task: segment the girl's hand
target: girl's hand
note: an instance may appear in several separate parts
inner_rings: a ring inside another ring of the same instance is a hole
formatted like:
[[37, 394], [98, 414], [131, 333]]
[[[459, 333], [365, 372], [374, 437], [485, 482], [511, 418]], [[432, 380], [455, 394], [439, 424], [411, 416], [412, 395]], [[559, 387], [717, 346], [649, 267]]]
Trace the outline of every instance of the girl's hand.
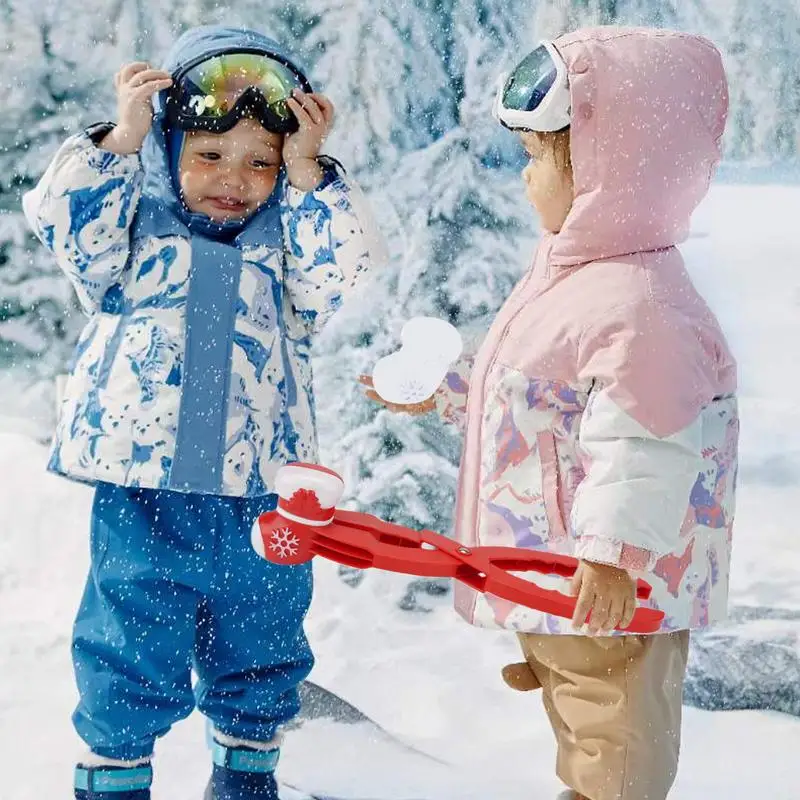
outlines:
[[432, 397], [420, 403], [414, 404], [396, 404], [385, 400], [374, 390], [372, 378], [365, 375], [360, 375], [358, 381], [369, 389], [365, 393], [366, 397], [382, 405], [390, 411], [394, 413], [407, 413], [416, 416], [420, 416], [435, 411], [436, 406], [434, 398]]
[[135, 153], [140, 149], [151, 126], [153, 116], [152, 97], [156, 92], [169, 88], [172, 84], [172, 79], [169, 73], [160, 70], [152, 69], [146, 62], [134, 62], [123, 66], [114, 77], [114, 84], [117, 90], [118, 120], [117, 126], [101, 141], [101, 148], [122, 155]]
[[328, 98], [320, 94], [307, 94], [295, 89], [294, 96], [287, 100], [287, 104], [297, 119], [300, 127], [296, 132], [285, 136], [283, 148], [283, 159], [286, 165], [289, 179], [292, 185], [304, 191], [312, 191], [323, 179], [323, 172], [317, 161], [320, 149], [332, 128], [334, 116], [334, 106]]
[[630, 624], [636, 610], [636, 583], [627, 571], [610, 565], [581, 561], [573, 579], [571, 589], [573, 595], [578, 597], [572, 623], [576, 629], [582, 628], [590, 612], [591, 616], [588, 626], [589, 634], [608, 633], [618, 627], [627, 628]]

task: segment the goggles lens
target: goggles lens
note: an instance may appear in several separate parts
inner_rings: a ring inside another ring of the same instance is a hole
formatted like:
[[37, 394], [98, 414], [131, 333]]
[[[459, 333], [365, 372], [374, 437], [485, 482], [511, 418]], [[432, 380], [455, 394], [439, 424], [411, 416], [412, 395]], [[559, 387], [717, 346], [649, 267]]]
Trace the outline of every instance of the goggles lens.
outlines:
[[187, 121], [212, 121], [225, 117], [234, 110], [238, 102], [249, 89], [256, 89], [272, 114], [279, 121], [287, 122], [294, 117], [286, 102], [295, 89], [307, 90], [303, 80], [286, 65], [266, 55], [253, 53], [230, 53], [213, 57], [194, 66], [183, 75], [179, 81], [178, 114]]
[[534, 111], [542, 102], [556, 81], [557, 75], [557, 68], [550, 51], [542, 44], [522, 60], [512, 72], [507, 80], [503, 90], [502, 101], [506, 108], [517, 111]]

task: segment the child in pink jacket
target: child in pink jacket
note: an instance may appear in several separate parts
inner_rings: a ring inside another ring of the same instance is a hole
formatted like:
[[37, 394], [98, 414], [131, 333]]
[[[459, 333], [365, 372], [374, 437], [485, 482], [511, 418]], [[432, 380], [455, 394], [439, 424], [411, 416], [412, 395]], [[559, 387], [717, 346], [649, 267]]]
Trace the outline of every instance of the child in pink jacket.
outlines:
[[[550, 616], [456, 585], [456, 607], [474, 625], [512, 630], [518, 633], [525, 661], [503, 670], [507, 683], [518, 689], [540, 688], [558, 744], [557, 772], [574, 797], [589, 800], [665, 800], [677, 772], [682, 694], [690, 632], [725, 618], [737, 463], [736, 367], [717, 321], [691, 283], [676, 245], [686, 237], [692, 212], [706, 193], [718, 160], [729, 100], [720, 54], [706, 39], [674, 32], [607, 27], [575, 32], [537, 48], [512, 72], [499, 95], [494, 113], [505, 126], [518, 132], [531, 160], [523, 172], [527, 195], [546, 229], [532, 266], [501, 309], [479, 351], [451, 373], [434, 400], [412, 410], [436, 408], [449, 419], [463, 422], [465, 434], [455, 526], [458, 539], [468, 546], [511, 546], [554, 551], [580, 558], [580, 568], [569, 589], [579, 598], [573, 621]], [[653, 585], [651, 605], [666, 612], [661, 632], [652, 636], [624, 635], [635, 608], [635, 579], [641, 576]]]

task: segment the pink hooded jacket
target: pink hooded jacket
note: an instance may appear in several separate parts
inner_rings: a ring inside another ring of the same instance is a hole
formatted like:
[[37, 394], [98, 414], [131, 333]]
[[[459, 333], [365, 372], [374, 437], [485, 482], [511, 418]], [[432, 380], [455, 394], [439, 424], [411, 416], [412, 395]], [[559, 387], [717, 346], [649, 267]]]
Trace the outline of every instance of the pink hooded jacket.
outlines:
[[[691, 283], [676, 245], [687, 236], [691, 214], [705, 194], [718, 161], [728, 105], [726, 80], [719, 53], [706, 39], [672, 32], [611, 27], [578, 31], [555, 41], [568, 66], [572, 100], [571, 142], [576, 201], [559, 235], [544, 235], [532, 266], [498, 314], [470, 369], [455, 369], [439, 396], [441, 410], [451, 419], [464, 415], [465, 438], [457, 503], [456, 536], [467, 545], [498, 545], [545, 549], [627, 568], [654, 584], [651, 605], [667, 612], [662, 631], [702, 627], [725, 616], [737, 461], [736, 367], [716, 320]], [[568, 622], [457, 586], [456, 609], [472, 623], [535, 633], [575, 633]], [[557, 580], [535, 581], [560, 588]]]

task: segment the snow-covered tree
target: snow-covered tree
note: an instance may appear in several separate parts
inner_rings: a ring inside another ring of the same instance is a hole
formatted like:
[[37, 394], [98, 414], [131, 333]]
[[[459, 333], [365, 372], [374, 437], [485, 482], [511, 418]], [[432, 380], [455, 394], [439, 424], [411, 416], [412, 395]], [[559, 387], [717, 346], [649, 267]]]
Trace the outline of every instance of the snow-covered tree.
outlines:
[[437, 44], [440, 39], [442, 21], [434, 0], [406, 0], [400, 3], [369, 0], [300, 0], [299, 5], [310, 25], [302, 41], [312, 63], [313, 76], [337, 106], [337, 123], [326, 149], [361, 175], [381, 168], [391, 170], [402, 154], [426, 145], [454, 124], [451, 89]]
[[[5, 101], [0, 123], [0, 369], [15, 371], [20, 395], [30, 385], [61, 370], [83, 321], [68, 285], [51, 258], [37, 245], [22, 216], [20, 204], [22, 193], [33, 186], [62, 139], [90, 120], [107, 119], [111, 111], [113, 92], [111, 73], [118, 44], [115, 11], [95, 0], [69, 1], [58, 4], [31, 3], [24, 0], [7, 0], [0, 8], [0, 31], [4, 43], [0, 54], [0, 72], [5, 78], [0, 91]], [[5, 396], [4, 406], [14, 399]]]
[[517, 140], [496, 123], [491, 114], [492, 104], [503, 75], [532, 48], [532, 11], [524, 4], [487, 2], [486, 0], [455, 0], [452, 9], [452, 21], [448, 46], [448, 62], [451, 73], [459, 89], [458, 100], [459, 105], [458, 122], [460, 127], [469, 134], [471, 152], [488, 166], [501, 166], [516, 162], [519, 151]]
[[736, 0], [723, 30], [731, 94], [731, 117], [728, 140], [728, 154], [736, 160], [757, 160], [769, 163], [795, 157], [800, 151], [800, 4], [795, 0], [766, 0], [756, 6], [743, 0]]
[[298, 45], [309, 26], [309, 20], [298, 3], [288, 3], [281, 0], [236, 0], [232, 2], [220, 2], [220, 0], [185, 0], [181, 2], [170, 1], [165, 4], [168, 17], [167, 33], [169, 37], [166, 43], [167, 47], [185, 29], [200, 25], [220, 24], [254, 29], [291, 47]]
[[639, 25], [649, 25], [659, 27], [676, 27], [679, 19], [679, 6], [692, 4], [694, 0], [648, 0], [545, 0], [537, 5], [536, 22], [537, 32], [541, 31], [541, 38], [555, 35], [584, 26], [616, 24]]

